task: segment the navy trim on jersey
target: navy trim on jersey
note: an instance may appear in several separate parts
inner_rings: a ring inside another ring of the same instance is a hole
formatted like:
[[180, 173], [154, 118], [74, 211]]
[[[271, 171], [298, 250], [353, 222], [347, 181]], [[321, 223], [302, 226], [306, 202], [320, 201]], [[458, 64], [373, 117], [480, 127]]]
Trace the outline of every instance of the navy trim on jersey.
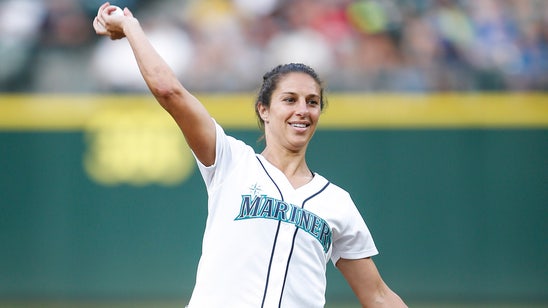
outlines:
[[[286, 267], [286, 269], [282, 286], [282, 290], [280, 296], [279, 306], [277, 307], [281, 307], [281, 306], [283, 295], [284, 290], [289, 268], [289, 266], [293, 252], [295, 244], [296, 237], [299, 230], [299, 228], [296, 228], [294, 233], [293, 238], [292, 244], [288, 260]], [[318, 195], [326, 189], [330, 184], [329, 180], [320, 190], [303, 201], [301, 209], [302, 207], [304, 210], [305, 204], [306, 202]]]
[[[264, 307], [264, 305], [266, 298], [271, 270], [272, 263], [278, 236], [281, 224], [281, 221], [278, 221], [278, 223], [270, 258], [268, 268], [266, 280], [261, 307]], [[265, 172], [277, 189], [280, 195], [280, 200], [284, 201], [284, 198], [282, 193], [280, 189], [267, 170], [258, 156], [256, 156], [257, 159], [260, 164]]]
[[[275, 236], [270, 259], [268, 269], [261, 307], [264, 307], [264, 303], [265, 303], [272, 263], [278, 236], [280, 228], [282, 222], [278, 220], [278, 224]], [[279, 300], [279, 307], [281, 307], [285, 285], [287, 278], [290, 261], [292, 256], [295, 245], [296, 236], [298, 232], [299, 228], [296, 227], [292, 240], [292, 244], [286, 267], [285, 273]], [[266, 174], [270, 179], [277, 189], [280, 195], [280, 200], [285, 202], [282, 192], [277, 184], [271, 176], [258, 156], [256, 157]], [[329, 180], [319, 191], [313, 194], [304, 200], [301, 207], [304, 209], [306, 202], [315, 197], [324, 191], [330, 184]]]

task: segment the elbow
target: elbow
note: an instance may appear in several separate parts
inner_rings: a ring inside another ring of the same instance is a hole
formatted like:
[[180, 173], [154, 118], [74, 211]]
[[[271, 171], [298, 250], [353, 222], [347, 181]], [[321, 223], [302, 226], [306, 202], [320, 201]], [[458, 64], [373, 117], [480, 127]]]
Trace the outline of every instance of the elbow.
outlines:
[[182, 96], [183, 92], [182, 86], [176, 82], [163, 82], [162, 81], [158, 82], [149, 84], [149, 88], [151, 92], [157, 100], [165, 109], [169, 110], [171, 105], [179, 99]]
[[181, 94], [182, 92], [182, 86], [173, 73], [168, 69], [167, 69], [161, 67], [143, 71], [143, 75], [146, 83], [148, 87], [151, 92], [160, 102], [168, 100]]
[[150, 90], [155, 97], [162, 100], [171, 98], [172, 97], [176, 96], [181, 93], [180, 88], [177, 84], [178, 83], [161, 81], [159, 79], [159, 81], [151, 83], [149, 85]]

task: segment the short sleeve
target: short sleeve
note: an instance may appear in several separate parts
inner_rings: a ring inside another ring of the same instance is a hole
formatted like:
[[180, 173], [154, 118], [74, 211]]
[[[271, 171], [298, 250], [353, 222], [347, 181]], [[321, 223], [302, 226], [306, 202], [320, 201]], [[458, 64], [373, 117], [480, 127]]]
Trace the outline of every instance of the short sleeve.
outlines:
[[199, 161], [193, 153], [199, 169], [208, 191], [209, 192], [222, 183], [223, 179], [226, 179], [228, 174], [234, 169], [237, 164], [239, 158], [243, 157], [243, 154], [251, 152], [254, 155], [253, 149], [240, 140], [239, 140], [227, 135], [221, 126], [213, 119], [216, 129], [216, 153], [215, 162], [210, 166], [206, 166]]
[[345, 208], [344, 215], [341, 220], [340, 227], [334, 231], [333, 252], [332, 250], [331, 259], [334, 265], [340, 258], [349, 259], [358, 259], [370, 257], [378, 254], [373, 238], [362, 216], [349, 196], [348, 195], [349, 202]]

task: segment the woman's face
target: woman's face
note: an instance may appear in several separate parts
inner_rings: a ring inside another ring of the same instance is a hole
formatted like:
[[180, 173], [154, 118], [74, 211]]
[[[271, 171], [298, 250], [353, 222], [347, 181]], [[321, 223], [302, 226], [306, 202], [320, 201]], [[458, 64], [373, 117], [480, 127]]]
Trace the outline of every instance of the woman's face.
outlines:
[[277, 145], [285, 148], [291, 151], [296, 151], [305, 150], [308, 143], [314, 134], [321, 112], [321, 100], [320, 93], [321, 89], [314, 79], [305, 73], [295, 72], [283, 76], [278, 83], [276, 88], [272, 94], [270, 108], [260, 105], [259, 110], [261, 117], [265, 122], [265, 135], [267, 146], [272, 146]]

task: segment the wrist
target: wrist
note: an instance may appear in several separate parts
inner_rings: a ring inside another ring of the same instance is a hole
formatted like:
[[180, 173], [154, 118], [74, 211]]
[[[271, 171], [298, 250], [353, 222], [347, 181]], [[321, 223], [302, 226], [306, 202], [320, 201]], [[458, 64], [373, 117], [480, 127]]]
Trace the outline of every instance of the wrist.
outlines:
[[122, 25], [122, 30], [125, 35], [126, 35], [132, 31], [132, 29], [138, 28], [140, 25], [138, 20], [134, 17], [129, 17], [131, 18], [126, 18]]

